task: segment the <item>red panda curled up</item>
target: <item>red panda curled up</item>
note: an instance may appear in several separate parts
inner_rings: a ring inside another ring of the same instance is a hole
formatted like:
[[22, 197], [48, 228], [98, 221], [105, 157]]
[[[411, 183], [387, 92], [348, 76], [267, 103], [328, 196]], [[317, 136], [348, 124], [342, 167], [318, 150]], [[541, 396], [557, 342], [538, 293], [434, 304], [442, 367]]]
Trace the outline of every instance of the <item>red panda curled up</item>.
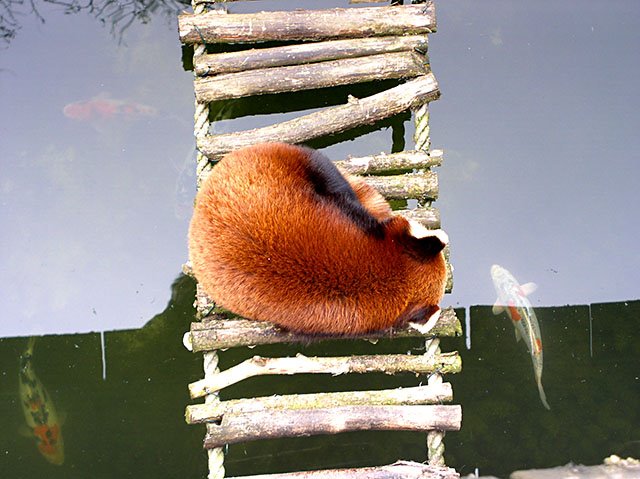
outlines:
[[238, 150], [227, 155], [216, 165], [198, 193], [189, 232], [189, 250], [194, 274], [206, 293], [220, 305], [247, 318], [272, 322], [290, 331], [313, 335], [354, 336], [402, 325], [409, 322], [432, 326], [439, 314], [439, 303], [444, 293], [446, 270], [442, 251], [448, 240], [441, 230], [430, 231], [393, 213], [384, 198], [360, 178], [343, 175], [330, 160], [315, 150], [281, 143], [264, 143]]

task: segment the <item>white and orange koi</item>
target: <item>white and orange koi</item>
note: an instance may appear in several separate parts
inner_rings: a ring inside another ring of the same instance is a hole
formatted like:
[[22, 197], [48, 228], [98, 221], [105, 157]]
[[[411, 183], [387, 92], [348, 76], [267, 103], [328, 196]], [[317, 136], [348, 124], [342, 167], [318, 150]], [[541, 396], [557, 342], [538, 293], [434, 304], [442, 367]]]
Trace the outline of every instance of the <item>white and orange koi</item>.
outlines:
[[20, 400], [29, 433], [35, 440], [39, 451], [51, 464], [62, 465], [64, 461], [64, 446], [60, 420], [55, 407], [48, 393], [35, 373], [32, 362], [35, 339], [33, 336], [29, 341], [26, 349], [20, 357], [19, 382], [19, 388]]
[[515, 330], [516, 340], [523, 339], [531, 355], [535, 377], [541, 401], [545, 409], [551, 409], [546, 399], [546, 395], [542, 385], [543, 357], [543, 348], [539, 324], [534, 310], [527, 296], [536, 289], [536, 284], [530, 283], [520, 285], [509, 271], [498, 265], [492, 265], [491, 270], [491, 276], [498, 297], [493, 307], [493, 313], [497, 314], [506, 311], [511, 320]]

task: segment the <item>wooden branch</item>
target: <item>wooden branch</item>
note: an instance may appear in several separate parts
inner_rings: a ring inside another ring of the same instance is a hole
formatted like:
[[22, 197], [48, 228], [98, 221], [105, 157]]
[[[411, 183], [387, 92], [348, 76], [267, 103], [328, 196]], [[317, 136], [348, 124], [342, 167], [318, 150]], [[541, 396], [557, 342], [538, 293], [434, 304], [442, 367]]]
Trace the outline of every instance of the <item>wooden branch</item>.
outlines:
[[365, 355], [341, 357], [307, 357], [300, 354], [293, 357], [267, 358], [256, 356], [228, 369], [221, 372], [213, 377], [200, 380], [190, 384], [189, 389], [191, 398], [198, 398], [218, 391], [224, 388], [248, 378], [263, 375], [328, 374], [336, 375], [351, 373], [383, 372], [387, 374], [394, 374], [404, 372], [412, 372], [416, 374], [429, 374], [437, 371], [443, 374], [461, 372], [461, 360], [457, 352], [452, 353], [442, 353], [435, 356], [415, 355]]
[[208, 424], [204, 447], [208, 449], [241, 442], [283, 437], [295, 437], [346, 432], [351, 431], [380, 430], [426, 431], [433, 430], [447, 431], [460, 429], [462, 411], [459, 405], [419, 405], [415, 406], [346, 406], [317, 410], [313, 409], [291, 410], [274, 410], [234, 415], [226, 414], [220, 425]]
[[361, 157], [350, 157], [347, 159], [334, 162], [341, 170], [351, 174], [358, 175], [379, 173], [389, 171], [401, 171], [434, 167], [442, 165], [443, 154], [442, 150], [433, 150], [429, 153], [421, 150], [415, 151], [404, 151], [396, 153], [387, 154], [383, 153], [376, 155]]
[[197, 75], [202, 76], [237, 72], [249, 70], [322, 62], [339, 59], [360, 57], [385, 53], [417, 51], [423, 54], [427, 52], [428, 44], [427, 36], [420, 35], [393, 37], [363, 38], [291, 45], [270, 48], [254, 49], [224, 53], [202, 55], [194, 59], [194, 70]]
[[[195, 352], [265, 344], [289, 343], [328, 340], [340, 338], [310, 336], [284, 331], [270, 322], [245, 319], [222, 319], [218, 316], [209, 316], [202, 321], [191, 323], [191, 330], [186, 339], [189, 349]], [[430, 331], [430, 335], [439, 336], [458, 336], [462, 334], [461, 324], [452, 308], [444, 308], [434, 328]], [[388, 338], [424, 337], [423, 334], [409, 326], [402, 328], [372, 333], [362, 337], [362, 339], [369, 340]]]
[[213, 403], [205, 403], [186, 406], [185, 419], [187, 423], [191, 424], [220, 421], [225, 414], [245, 414], [258, 411], [277, 409], [307, 409], [346, 406], [365, 405], [409, 405], [436, 404], [452, 401], [453, 395], [450, 382], [426, 386], [380, 390], [339, 392], [261, 397], [231, 400]]
[[434, 172], [428, 171], [418, 171], [420, 172], [410, 174], [390, 176], [368, 176], [363, 178], [367, 183], [375, 188], [387, 199], [417, 199], [422, 201], [438, 199], [438, 185], [437, 176]]
[[380, 80], [411, 78], [427, 73], [423, 56], [413, 52], [399, 52], [362, 57], [341, 59], [317, 63], [250, 70], [213, 76], [197, 77], [194, 82], [194, 88], [197, 101], [202, 103], [249, 96], [316, 89]]
[[450, 244], [444, 247], [443, 253], [445, 258], [445, 262], [447, 274], [445, 288], [445, 293], [448, 294], [452, 292], [453, 286], [453, 267], [450, 261], [450, 257], [451, 253], [450, 248]]
[[418, 222], [429, 229], [437, 229], [441, 227], [440, 216], [438, 209], [430, 207], [420, 207], [410, 210], [401, 210], [396, 212], [404, 217]]
[[399, 461], [394, 464], [374, 467], [306, 471], [234, 477], [229, 479], [460, 479], [459, 475], [454, 469], [446, 467], [426, 465], [426, 464], [406, 461]]
[[351, 99], [347, 104], [330, 108], [271, 126], [234, 133], [210, 136], [198, 140], [198, 148], [211, 159], [218, 159], [226, 153], [239, 148], [266, 141], [279, 141], [293, 144], [306, 142], [311, 139], [342, 132], [361, 125], [374, 123], [435, 99], [439, 96], [438, 84], [433, 74], [429, 73], [377, 94], [361, 99]]
[[378, 7], [369, 7], [353, 9], [338, 8], [323, 10], [298, 10], [219, 15], [215, 13], [193, 14], [185, 13], [178, 16], [178, 23], [181, 43], [230, 43], [301, 40], [315, 40], [418, 34], [430, 33], [436, 31], [435, 11], [432, 1], [420, 5]]

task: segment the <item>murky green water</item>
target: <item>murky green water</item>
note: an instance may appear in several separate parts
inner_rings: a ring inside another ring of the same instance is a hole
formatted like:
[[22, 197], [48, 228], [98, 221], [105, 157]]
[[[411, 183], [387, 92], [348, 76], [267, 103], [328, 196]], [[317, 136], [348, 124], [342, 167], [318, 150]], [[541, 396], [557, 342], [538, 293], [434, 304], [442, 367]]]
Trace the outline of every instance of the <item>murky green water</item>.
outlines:
[[[545, 411], [539, 400], [528, 353], [513, 338], [513, 328], [505, 317], [493, 317], [489, 307], [479, 306], [470, 308], [471, 350], [466, 349], [464, 337], [442, 341], [443, 350], [459, 350], [463, 358], [464, 373], [446, 378], [453, 383], [455, 402], [463, 405], [463, 430], [446, 435], [446, 462], [461, 472], [471, 472], [477, 467], [484, 473], [504, 475], [516, 469], [559, 465], [570, 461], [589, 464], [600, 462], [606, 454], [638, 455], [638, 434], [640, 383], [640, 347], [636, 339], [640, 333], [640, 301], [629, 302], [537, 309], [545, 340], [545, 367], [543, 379], [552, 411]], [[40, 455], [33, 439], [18, 434], [24, 423], [18, 396], [18, 358], [26, 344], [25, 338], [0, 339], [0, 414], [4, 419], [0, 439], [4, 477], [20, 478], [47, 477], [203, 477], [207, 458], [201, 449], [204, 426], [187, 426], [182, 418], [185, 405], [190, 403], [185, 384], [201, 378], [201, 357], [185, 351], [177, 340], [192, 319], [193, 282], [183, 276], [174, 283], [172, 302], [142, 329], [105, 333], [103, 350], [100, 333], [39, 337], [33, 359], [36, 372], [63, 417], [65, 463], [54, 467]], [[248, 443], [228, 447], [226, 465], [229, 475], [329, 467], [360, 466], [391, 463], [398, 458], [425, 460], [425, 435], [418, 433], [394, 432], [369, 432]], [[276, 377], [253, 378], [224, 390], [223, 399], [289, 393], [412, 386], [428, 377], [371, 375], [328, 377], [305, 374], [295, 379]], [[418, 354], [423, 350], [420, 340], [403, 340], [373, 345], [362, 341], [325, 342], [306, 346], [268, 346], [230, 350], [219, 354], [222, 369], [255, 355], [291, 355], [300, 351], [308, 355], [408, 352]]]
[[[183, 423], [184, 406], [190, 403], [185, 385], [201, 377], [201, 357], [187, 352], [180, 342], [193, 317], [194, 283], [178, 274], [187, 254], [186, 231], [195, 192], [192, 73], [185, 70], [190, 52], [179, 45], [174, 16], [185, 5], [155, 1], [142, 10], [108, 3], [70, 8], [44, 0], [34, 15], [28, 4], [0, 5], [0, 110], [0, 312], [0, 476], [10, 478], [204, 477], [207, 459], [200, 447], [205, 428]], [[455, 402], [463, 405], [463, 429], [446, 437], [447, 463], [465, 474], [474, 470], [505, 476], [514, 469], [557, 466], [571, 461], [593, 464], [612, 454], [640, 456], [640, 305], [637, 213], [640, 139], [639, 95], [640, 6], [635, 2], [562, 1], [553, 3], [436, 1], [439, 31], [430, 37], [430, 59], [443, 96], [431, 106], [432, 146], [445, 149], [438, 206], [451, 241], [456, 285], [443, 304], [456, 306], [471, 328], [471, 350], [465, 337], [443, 341], [443, 350], [460, 350], [465, 372], [453, 378]], [[358, 433], [231, 445], [226, 460], [228, 475], [315, 468], [384, 464], [403, 459], [425, 460], [424, 436], [419, 433]], [[505, 266], [522, 282], [535, 281], [540, 287], [531, 300], [540, 320], [545, 345], [543, 382], [552, 411], [540, 405], [529, 356], [505, 316], [493, 317], [488, 306], [495, 298], [488, 267], [495, 262]], [[265, 126], [297, 115], [297, 108], [315, 109], [344, 102], [348, 95], [367, 96], [388, 86], [377, 84], [229, 102], [212, 107], [216, 133]], [[38, 336], [33, 360], [35, 370], [62, 416], [65, 460], [61, 467], [47, 463], [31, 439], [21, 436], [24, 421], [19, 403], [18, 362], [29, 336]], [[254, 378], [225, 390], [223, 397], [408, 386], [428, 378], [374, 376]], [[334, 159], [411, 148], [413, 128], [409, 113], [312, 144]], [[300, 348], [276, 346], [223, 352], [220, 366], [227, 367], [255, 354], [337, 354], [421, 351], [420, 341], [359, 342], [327, 342]], [[231, 11], [347, 6], [346, 1], [276, 1], [233, 3]]]

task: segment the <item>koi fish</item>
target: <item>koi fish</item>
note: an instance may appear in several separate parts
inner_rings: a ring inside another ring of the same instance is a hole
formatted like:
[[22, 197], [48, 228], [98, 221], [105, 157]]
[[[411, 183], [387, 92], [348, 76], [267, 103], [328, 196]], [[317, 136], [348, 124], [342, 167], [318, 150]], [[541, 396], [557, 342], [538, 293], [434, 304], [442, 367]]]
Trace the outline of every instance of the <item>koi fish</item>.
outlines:
[[130, 120], [144, 116], [151, 116], [156, 114], [156, 108], [139, 103], [109, 98], [105, 93], [86, 101], [80, 101], [67, 104], [63, 109], [63, 114], [67, 117], [75, 120], [84, 121], [109, 120], [125, 119]]
[[543, 358], [543, 351], [541, 335], [538, 321], [533, 308], [526, 296], [534, 291], [537, 286], [533, 283], [519, 284], [509, 271], [498, 265], [492, 265], [491, 270], [491, 275], [498, 297], [492, 309], [493, 313], [497, 315], [506, 310], [513, 324], [517, 341], [523, 339], [532, 358], [534, 373], [541, 401], [544, 407], [550, 410], [542, 384]]
[[34, 371], [32, 360], [35, 341], [35, 337], [31, 337], [26, 349], [20, 357], [19, 382], [19, 389], [20, 401], [29, 431], [29, 435], [34, 437], [39, 451], [49, 462], [55, 465], [62, 465], [64, 461], [64, 447], [60, 421], [54, 405], [48, 393]]

